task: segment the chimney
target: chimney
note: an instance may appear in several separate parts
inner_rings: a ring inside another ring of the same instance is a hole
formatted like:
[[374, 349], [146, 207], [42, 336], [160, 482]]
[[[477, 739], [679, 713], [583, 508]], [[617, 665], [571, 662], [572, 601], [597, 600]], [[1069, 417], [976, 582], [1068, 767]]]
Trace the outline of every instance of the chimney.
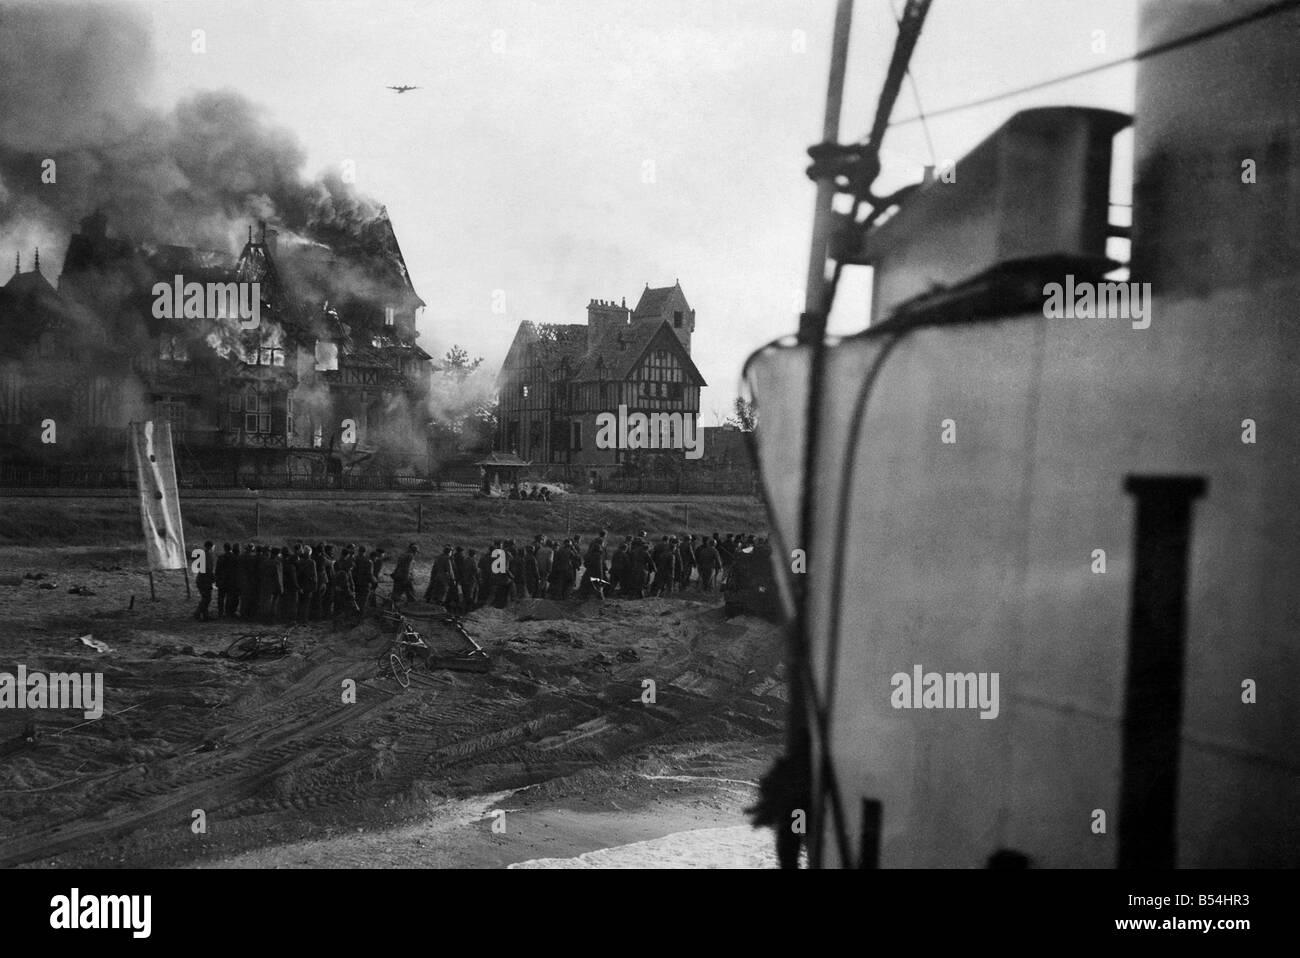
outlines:
[[603, 337], [607, 332], [627, 325], [630, 321], [630, 315], [625, 305], [620, 306], [610, 301], [592, 299], [588, 306], [588, 325], [595, 337]]

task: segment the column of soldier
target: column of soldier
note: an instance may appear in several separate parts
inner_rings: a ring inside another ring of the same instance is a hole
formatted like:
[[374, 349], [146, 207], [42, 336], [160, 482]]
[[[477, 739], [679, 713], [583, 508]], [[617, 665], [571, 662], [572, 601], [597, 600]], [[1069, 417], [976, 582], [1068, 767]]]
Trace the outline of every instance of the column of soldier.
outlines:
[[[669, 595], [689, 588], [693, 580], [700, 592], [743, 587], [756, 575], [764, 575], [771, 565], [768, 540], [751, 534], [665, 535], [653, 544], [647, 534], [629, 535], [611, 550], [608, 533], [603, 529], [584, 548], [581, 535], [558, 541], [538, 534], [532, 543], [521, 546], [511, 539], [493, 541], [481, 554], [476, 549], [447, 545], [435, 559], [423, 600], [461, 613], [490, 603], [499, 608], [525, 598], [569, 599], [613, 595], [625, 598]], [[205, 560], [196, 578], [200, 599], [193, 617], [205, 621], [213, 618], [212, 599], [216, 590], [215, 616], [269, 622], [300, 622], [345, 616], [356, 618], [384, 602], [379, 590], [388, 553], [380, 546], [368, 551], [358, 544], [300, 543], [282, 546], [225, 543], [218, 555], [211, 541], [204, 543]], [[413, 563], [420, 550], [413, 542], [398, 558], [392, 573], [391, 603], [416, 600]]]

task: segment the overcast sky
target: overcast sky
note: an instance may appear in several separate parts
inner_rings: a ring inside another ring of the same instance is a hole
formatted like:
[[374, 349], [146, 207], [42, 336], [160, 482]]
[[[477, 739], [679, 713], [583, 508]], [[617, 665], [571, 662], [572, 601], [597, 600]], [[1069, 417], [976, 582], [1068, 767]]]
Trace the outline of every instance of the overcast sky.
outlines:
[[[807, 257], [814, 186], [805, 178], [806, 148], [820, 137], [834, 5], [830, 0], [310, 0], [145, 2], [155, 31], [155, 103], [162, 107], [195, 90], [234, 87], [265, 107], [270, 119], [293, 130], [308, 150], [310, 173], [352, 159], [360, 188], [387, 204], [417, 290], [427, 303], [420, 343], [437, 356], [454, 342], [499, 364], [519, 322], [583, 322], [589, 298], [636, 300], [643, 288], [680, 282], [698, 317], [693, 356], [710, 384], [701, 405], [706, 425], [731, 404], [743, 361], [752, 350], [795, 327]], [[933, 110], [1131, 54], [1135, 40], [1135, 0], [935, 0], [911, 70], [924, 108]], [[958, 158], [1019, 108], [1067, 102], [1132, 111], [1133, 68], [1122, 67], [1029, 96], [929, 121], [935, 156]], [[842, 139], [858, 139], [868, 126], [895, 35], [890, 0], [857, 0]], [[891, 130], [885, 171], [898, 184], [916, 179], [931, 154], [920, 123]], [[847, 282], [831, 328], [851, 332], [866, 323], [866, 283], [856, 276]], [[916, 113], [912, 90], [905, 87], [895, 117]], [[190, 50], [194, 29], [206, 31], [206, 54]], [[492, 312], [495, 290], [504, 290], [505, 315]], [[384, 89], [391, 83], [423, 88], [399, 95]]]

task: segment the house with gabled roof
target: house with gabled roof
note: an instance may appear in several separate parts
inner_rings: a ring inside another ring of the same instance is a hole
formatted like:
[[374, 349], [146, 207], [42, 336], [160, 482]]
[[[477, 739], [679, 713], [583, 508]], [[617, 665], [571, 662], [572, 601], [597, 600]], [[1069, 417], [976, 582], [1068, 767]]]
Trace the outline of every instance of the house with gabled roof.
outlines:
[[[71, 237], [57, 286], [36, 267], [0, 285], [0, 459], [45, 462], [55, 454], [94, 460], [121, 443], [126, 423], [145, 418], [170, 421], [183, 470], [266, 483], [323, 471], [326, 461], [378, 467], [427, 461], [431, 358], [417, 343], [416, 315], [425, 305], [415, 291], [385, 209], [350, 233], [327, 227], [282, 238], [265, 222], [237, 254], [109, 236], [103, 212], [90, 213]], [[258, 325], [247, 330], [221, 306], [210, 316], [179, 316], [157, 308], [157, 283], [167, 288], [180, 281], [205, 285], [257, 284], [260, 295]], [[58, 445], [41, 444], [39, 424], [48, 418], [58, 421]]]
[[521, 323], [498, 376], [499, 398], [497, 448], [538, 464], [571, 464], [591, 467], [592, 471], [610, 472], [628, 460], [628, 450], [596, 448], [596, 416], [605, 412], [617, 414], [621, 405], [631, 412], [699, 414], [701, 387], [707, 385], [689, 354], [696, 317], [679, 284], [655, 289], [647, 285], [634, 310], [621, 303], [593, 299], [587, 306], [587, 324], [551, 324]]

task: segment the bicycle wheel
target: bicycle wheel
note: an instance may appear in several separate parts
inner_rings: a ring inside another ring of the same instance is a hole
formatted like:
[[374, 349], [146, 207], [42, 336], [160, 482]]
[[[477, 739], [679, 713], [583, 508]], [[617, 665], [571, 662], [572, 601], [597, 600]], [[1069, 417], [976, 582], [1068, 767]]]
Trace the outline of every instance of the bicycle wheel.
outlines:
[[394, 677], [403, 688], [408, 688], [410, 685], [410, 669], [402, 658], [397, 652], [392, 652], [389, 657], [389, 667]]
[[260, 634], [248, 633], [237, 638], [229, 645], [223, 654], [225, 657], [237, 660], [244, 660], [252, 657], [258, 653]]

